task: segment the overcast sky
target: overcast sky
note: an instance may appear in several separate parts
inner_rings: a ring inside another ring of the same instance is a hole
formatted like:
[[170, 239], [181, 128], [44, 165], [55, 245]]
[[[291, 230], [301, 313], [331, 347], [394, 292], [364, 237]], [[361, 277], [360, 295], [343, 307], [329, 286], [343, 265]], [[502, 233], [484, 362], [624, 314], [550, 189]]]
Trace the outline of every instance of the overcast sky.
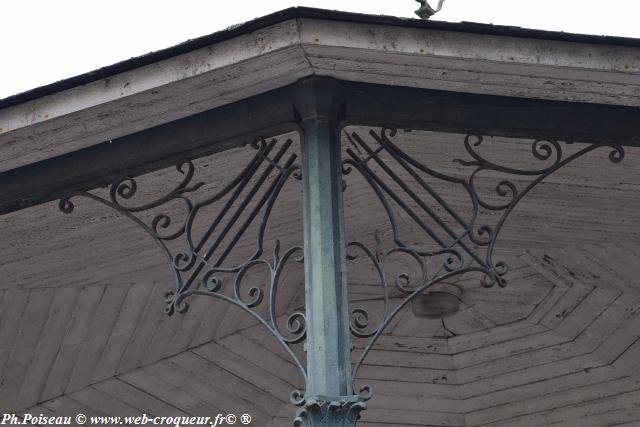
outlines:
[[[313, 0], [306, 1], [268, 0], [239, 0], [231, 1], [209, 0], [107, 0], [0, 0], [2, 4], [2, 20], [0, 24], [0, 98], [99, 68], [123, 60], [157, 50], [292, 6], [305, 6], [365, 13], [412, 17], [419, 3], [411, 0]], [[468, 21], [591, 34], [624, 36], [640, 38], [640, 0], [446, 0], [442, 11], [431, 19], [455, 22]], [[434, 7], [438, 0], [430, 0]]]

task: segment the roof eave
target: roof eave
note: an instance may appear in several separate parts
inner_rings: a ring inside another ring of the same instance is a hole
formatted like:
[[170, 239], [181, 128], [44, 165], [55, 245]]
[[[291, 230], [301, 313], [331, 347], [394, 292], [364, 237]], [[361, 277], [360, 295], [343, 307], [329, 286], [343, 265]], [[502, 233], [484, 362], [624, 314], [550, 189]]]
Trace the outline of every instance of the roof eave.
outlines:
[[413, 19], [381, 15], [372, 15], [304, 7], [291, 7], [247, 22], [231, 26], [223, 30], [187, 41], [171, 47], [129, 59], [107, 66], [0, 99], [0, 109], [12, 106], [58, 92], [106, 78], [214, 44], [222, 41], [253, 32], [290, 19], [301, 18], [310, 18], [348, 22], [421, 28], [479, 34], [536, 39], [617, 46], [640, 47], [640, 39], [614, 36], [579, 34], [470, 22], [453, 23], [429, 20]]

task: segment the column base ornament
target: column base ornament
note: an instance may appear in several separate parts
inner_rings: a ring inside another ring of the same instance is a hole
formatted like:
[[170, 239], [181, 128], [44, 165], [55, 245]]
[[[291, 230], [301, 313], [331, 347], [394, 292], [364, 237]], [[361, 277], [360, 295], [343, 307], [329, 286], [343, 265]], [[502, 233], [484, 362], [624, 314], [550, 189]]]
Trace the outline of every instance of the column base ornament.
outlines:
[[292, 393], [291, 402], [297, 406], [302, 406], [298, 409], [294, 422], [294, 427], [355, 427], [357, 422], [360, 418], [360, 413], [367, 408], [366, 401], [371, 398], [371, 391], [367, 388], [362, 394], [358, 395], [333, 397], [321, 396], [315, 396], [307, 398], [300, 392], [296, 392]]

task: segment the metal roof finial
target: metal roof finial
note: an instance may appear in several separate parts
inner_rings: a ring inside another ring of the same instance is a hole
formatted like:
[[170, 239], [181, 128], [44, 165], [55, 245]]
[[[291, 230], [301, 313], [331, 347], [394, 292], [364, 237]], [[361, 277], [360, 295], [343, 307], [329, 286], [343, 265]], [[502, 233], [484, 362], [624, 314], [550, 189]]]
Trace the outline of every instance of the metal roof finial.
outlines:
[[414, 12], [421, 18], [427, 20], [436, 13], [440, 11], [443, 5], [444, 0], [440, 0], [436, 9], [434, 9], [428, 4], [427, 0], [416, 0], [421, 4], [420, 8]]

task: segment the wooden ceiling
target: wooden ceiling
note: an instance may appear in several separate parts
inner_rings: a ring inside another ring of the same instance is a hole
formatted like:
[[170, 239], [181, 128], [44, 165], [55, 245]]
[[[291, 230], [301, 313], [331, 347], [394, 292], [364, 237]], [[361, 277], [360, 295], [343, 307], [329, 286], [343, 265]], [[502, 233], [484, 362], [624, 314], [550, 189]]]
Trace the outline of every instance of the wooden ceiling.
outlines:
[[[501, 308], [514, 303], [522, 308], [519, 315], [506, 319], [503, 312], [471, 305], [447, 321], [448, 328], [457, 329], [459, 334], [444, 336], [437, 332], [434, 321], [419, 319], [408, 312], [385, 334], [361, 371], [358, 381], [371, 385], [376, 393], [360, 423], [365, 426], [576, 426], [633, 425], [640, 421], [640, 376], [640, 294], [620, 290], [608, 279], [612, 274], [631, 283], [638, 277], [639, 247], [603, 245], [600, 250], [623, 250], [634, 254], [626, 269], [603, 268], [599, 273], [608, 273], [597, 280], [585, 266], [590, 263], [587, 249], [582, 250], [582, 258], [570, 265], [561, 266], [553, 261], [561, 250], [553, 250], [541, 256], [532, 252], [521, 257], [507, 296], [499, 295], [494, 305]], [[250, 413], [256, 426], [290, 426], [293, 408], [285, 403], [289, 392], [302, 386], [299, 373], [282, 349], [257, 326], [252, 326], [164, 359], [92, 384], [31, 407], [25, 412], [58, 415], [81, 413], [103, 415], [138, 415], [142, 413], [158, 416], [195, 415], [226, 413]], [[490, 324], [465, 333], [459, 326], [475, 316]], [[474, 304], [473, 288], [464, 288], [463, 304]], [[575, 278], [580, 274], [593, 279], [585, 283]]]
[[[534, 190], [514, 212], [499, 242], [498, 254], [512, 265], [506, 289], [483, 289], [473, 277], [464, 278], [461, 312], [443, 322], [418, 319], [408, 309], [394, 322], [361, 371], [361, 381], [372, 384], [376, 394], [363, 415], [364, 425], [516, 426], [547, 425], [621, 425], [640, 421], [638, 368], [640, 288], [640, 226], [636, 220], [640, 205], [638, 174], [640, 150], [630, 149], [624, 162], [614, 166], [607, 161], [608, 150], [596, 151], [558, 172]], [[247, 412], [255, 417], [254, 425], [290, 425], [292, 409], [287, 403], [288, 392], [303, 385], [285, 354], [241, 312], [209, 298], [195, 297], [188, 313], [167, 318], [162, 312], [163, 293], [174, 287], [164, 259], [148, 236], [125, 218], [92, 201], [78, 198], [72, 215], [60, 214], [55, 203], [44, 204], [0, 217], [0, 376], [0, 409], [58, 414], [82, 411], [113, 415]], [[389, 239], [389, 224], [379, 204], [361, 179], [349, 174], [345, 194], [345, 219], [348, 238], [373, 243], [376, 235]], [[463, 135], [399, 131], [397, 143], [417, 160], [450, 174], [465, 174], [465, 170], [451, 159], [464, 157]], [[301, 243], [300, 184], [294, 180], [284, 190], [273, 213], [268, 239], [280, 238], [285, 246]], [[244, 147], [195, 161], [205, 194], [219, 188], [246, 164], [252, 149]], [[353, 262], [348, 275], [354, 304], [376, 304], [379, 293], [369, 265]], [[493, 158], [519, 166], [531, 164], [531, 142], [494, 139], [485, 143]], [[302, 305], [302, 268], [292, 267], [278, 309], [282, 315]], [[149, 197], [163, 193], [179, 176], [173, 168], [140, 178], [140, 191]], [[401, 233], [420, 244], [415, 224], [400, 216]], [[236, 261], [253, 246], [252, 228], [237, 246]], [[464, 212], [465, 199], [449, 191], [447, 201]], [[365, 136], [368, 129], [349, 128]]]

